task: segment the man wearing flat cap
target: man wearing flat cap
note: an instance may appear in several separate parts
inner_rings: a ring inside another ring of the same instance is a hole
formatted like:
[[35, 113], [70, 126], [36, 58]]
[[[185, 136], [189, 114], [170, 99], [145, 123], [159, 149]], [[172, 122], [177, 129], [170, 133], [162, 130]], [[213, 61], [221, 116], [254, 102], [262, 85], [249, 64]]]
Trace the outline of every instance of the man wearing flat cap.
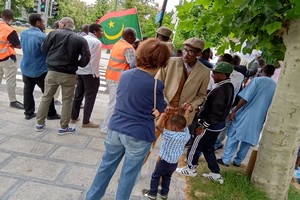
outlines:
[[[189, 116], [189, 126], [192, 122], [192, 118], [193, 120], [195, 115], [195, 110], [203, 103], [206, 97], [207, 88], [210, 78], [210, 70], [198, 61], [197, 57], [201, 55], [201, 53], [204, 48], [204, 42], [198, 38], [190, 38], [184, 42], [183, 57], [171, 57], [166, 68], [161, 68], [156, 75], [156, 78], [160, 80], [164, 83], [165, 87], [164, 92], [165, 98], [168, 104], [166, 111], [169, 117], [173, 116], [175, 114], [184, 114], [184, 107], [190, 104], [192, 105], [192, 109]], [[155, 134], [159, 135], [158, 133]]]
[[188, 149], [187, 154], [187, 166], [176, 170], [177, 173], [187, 176], [195, 177], [197, 174], [196, 169], [198, 165], [198, 161], [201, 151], [205, 158], [209, 168], [211, 172], [206, 174], [201, 175], [209, 179], [223, 184], [224, 180], [220, 174], [220, 169], [218, 165], [214, 151], [214, 145], [220, 132], [225, 128], [225, 120], [229, 113], [231, 108], [234, 97], [234, 87], [229, 78], [233, 70], [231, 64], [224, 62], [219, 62], [213, 70], [212, 76], [216, 85], [216, 87], [208, 94], [207, 99], [203, 105], [200, 109], [198, 116], [198, 122], [196, 130], [196, 138], [195, 138], [192, 146]]
[[170, 37], [172, 33], [172, 30], [170, 28], [163, 26], [162, 26], [158, 28], [156, 32], [157, 34], [156, 33], [156, 38], [160, 41], [166, 42], [170, 41]]

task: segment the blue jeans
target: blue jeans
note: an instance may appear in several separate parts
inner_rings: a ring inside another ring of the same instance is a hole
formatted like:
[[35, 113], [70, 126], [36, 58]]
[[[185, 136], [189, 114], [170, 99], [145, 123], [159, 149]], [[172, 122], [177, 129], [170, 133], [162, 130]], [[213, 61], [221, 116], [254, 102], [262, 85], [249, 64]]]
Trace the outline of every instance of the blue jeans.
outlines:
[[124, 155], [125, 157], [121, 172], [116, 196], [116, 200], [127, 200], [129, 199], [136, 180], [139, 173], [143, 164], [144, 160], [150, 149], [152, 143], [142, 140], [138, 140], [134, 138], [118, 132], [110, 130], [108, 130], [108, 134], [106, 138], [105, 143], [106, 150], [103, 155], [102, 161], [96, 174], [92, 184], [86, 196], [86, 200], [97, 200], [101, 199], [104, 195], [109, 182], [116, 170], [118, 166]]

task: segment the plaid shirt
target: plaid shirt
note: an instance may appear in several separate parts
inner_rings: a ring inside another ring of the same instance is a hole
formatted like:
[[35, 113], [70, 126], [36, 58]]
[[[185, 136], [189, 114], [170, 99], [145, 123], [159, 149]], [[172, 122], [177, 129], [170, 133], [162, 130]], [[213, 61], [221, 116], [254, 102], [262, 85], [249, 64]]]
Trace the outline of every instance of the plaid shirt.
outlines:
[[123, 54], [126, 59], [126, 62], [129, 64], [132, 62], [135, 56], [135, 52], [134, 48], [129, 48], [125, 50]]
[[162, 136], [163, 140], [160, 151], [160, 155], [161, 159], [162, 159], [169, 163], [177, 163], [180, 157], [183, 153], [185, 145], [188, 141], [190, 138], [190, 136], [188, 128], [186, 127], [183, 132], [169, 131], [171, 130], [164, 129]]

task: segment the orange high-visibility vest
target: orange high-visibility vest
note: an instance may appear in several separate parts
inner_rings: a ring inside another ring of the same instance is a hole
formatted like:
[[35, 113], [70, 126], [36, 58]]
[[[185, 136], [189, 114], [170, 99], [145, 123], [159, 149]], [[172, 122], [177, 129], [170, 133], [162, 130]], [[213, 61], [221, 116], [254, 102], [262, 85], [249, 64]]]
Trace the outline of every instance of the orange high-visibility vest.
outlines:
[[106, 79], [115, 81], [119, 81], [120, 77], [122, 71], [130, 69], [129, 62], [128, 64], [124, 55], [124, 52], [126, 49], [133, 48], [129, 43], [123, 40], [120, 40], [116, 43], [115, 43], [112, 49], [111, 54], [106, 71], [105, 78], [106, 76]]
[[1, 60], [10, 56], [16, 54], [14, 49], [9, 42], [8, 39], [9, 34], [11, 34], [14, 30], [13, 28], [8, 25], [5, 22], [1, 21], [0, 22], [0, 60]]

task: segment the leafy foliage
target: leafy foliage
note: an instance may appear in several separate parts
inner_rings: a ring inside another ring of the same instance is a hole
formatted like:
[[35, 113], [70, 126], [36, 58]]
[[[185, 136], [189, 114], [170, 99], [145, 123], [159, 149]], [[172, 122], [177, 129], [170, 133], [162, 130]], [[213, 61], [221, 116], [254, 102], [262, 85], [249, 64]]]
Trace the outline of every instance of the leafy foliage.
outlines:
[[[99, 19], [105, 14], [116, 9], [119, 10], [136, 7], [138, 11], [138, 15], [142, 32], [144, 37], [154, 37], [159, 24], [155, 24], [155, 18], [158, 12], [158, 3], [148, 3], [144, 0], [129, 0], [123, 1], [117, 0], [97, 0], [95, 5], [87, 5], [83, 2], [79, 0], [56, 0], [57, 3], [59, 3], [59, 14], [54, 18], [48, 20], [48, 24], [51, 26], [55, 21], [60, 19], [63, 17], [68, 16], [74, 19], [77, 29], [79, 30], [83, 24], [88, 24], [95, 23]], [[33, 13], [34, 4], [34, 0], [12, 0], [12, 9], [15, 13], [17, 17], [22, 16], [20, 10], [25, 9], [29, 13]], [[164, 17], [163, 25], [173, 29], [174, 25], [171, 22], [171, 20], [173, 13], [166, 13]], [[0, 0], [0, 8], [4, 9], [5, 4], [5, 0]]]
[[189, 2], [185, 1], [183, 5], [177, 7], [179, 17], [183, 26], [179, 26], [180, 31], [187, 31], [197, 36], [202, 36], [210, 45], [219, 46], [218, 53], [223, 53], [225, 49], [231, 48], [234, 51], [239, 51], [242, 46], [242, 51], [244, 54], [251, 53], [253, 49], [263, 49], [275, 59], [283, 59], [285, 50], [282, 38], [282, 35], [288, 27], [288, 20], [294, 19], [300, 17], [300, 0], [259, 0], [194, 0]]

